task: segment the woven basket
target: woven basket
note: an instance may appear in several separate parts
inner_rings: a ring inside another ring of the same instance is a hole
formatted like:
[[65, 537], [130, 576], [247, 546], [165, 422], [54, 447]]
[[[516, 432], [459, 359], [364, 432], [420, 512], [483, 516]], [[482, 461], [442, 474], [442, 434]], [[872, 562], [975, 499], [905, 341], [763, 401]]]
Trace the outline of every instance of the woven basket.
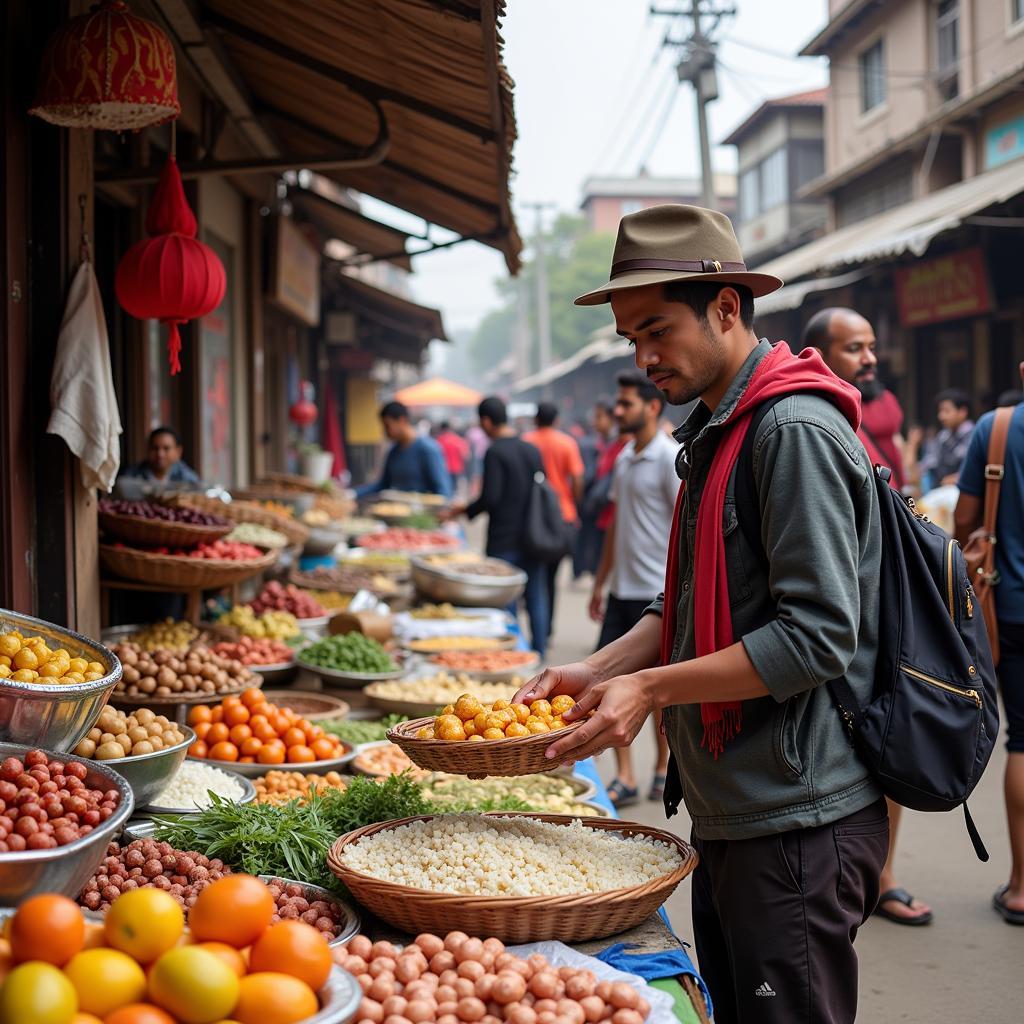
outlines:
[[277, 706], [289, 707], [304, 718], [311, 720], [343, 720], [351, 709], [348, 703], [331, 695], [315, 692], [296, 690], [282, 690], [273, 689], [262, 691], [268, 702]]
[[221, 526], [204, 526], [124, 515], [100, 511], [98, 515], [99, 525], [105, 534], [127, 543], [146, 546], [192, 547], [204, 542], [211, 543], [225, 536], [234, 529], [235, 524], [229, 521]]
[[228, 515], [236, 523], [247, 522], [265, 526], [284, 534], [292, 545], [304, 545], [309, 537], [309, 528], [304, 524], [290, 517], [277, 514], [255, 503], [246, 501], [236, 501], [226, 504], [216, 499], [190, 493], [177, 495], [174, 499], [174, 503], [198, 509], [211, 514]]
[[415, 735], [418, 729], [433, 723], [434, 717], [426, 717], [398, 724], [387, 732], [387, 738], [400, 747], [417, 766], [431, 770], [477, 778], [492, 776], [506, 777], [548, 772], [558, 768], [558, 761], [545, 758], [545, 751], [553, 742], [583, 724], [579, 722], [556, 731], [501, 740], [487, 740], [480, 742], [417, 739]]
[[[585, 827], [603, 830], [626, 836], [644, 835], [678, 849], [682, 859], [676, 870], [642, 885], [600, 893], [569, 894], [561, 896], [499, 897], [433, 892], [390, 883], [348, 868], [341, 860], [342, 850], [367, 836], [417, 820], [429, 820], [431, 816], [419, 816], [370, 825], [346, 834], [335, 841], [328, 854], [327, 865], [362, 905], [372, 909], [374, 914], [400, 930], [412, 934], [427, 932], [443, 934], [456, 929], [471, 935], [494, 936], [510, 944], [547, 940], [579, 942], [606, 937], [631, 929], [659, 910], [681, 881], [696, 868], [697, 854], [688, 844], [665, 830], [613, 819], [581, 818]], [[567, 826], [575, 819], [568, 815], [502, 813], [498, 816], [526, 818]]]
[[215, 589], [241, 582], [271, 567], [277, 560], [278, 552], [271, 552], [258, 559], [244, 560], [217, 560], [153, 554], [128, 548], [100, 545], [101, 563], [109, 570], [124, 578], [157, 585]]

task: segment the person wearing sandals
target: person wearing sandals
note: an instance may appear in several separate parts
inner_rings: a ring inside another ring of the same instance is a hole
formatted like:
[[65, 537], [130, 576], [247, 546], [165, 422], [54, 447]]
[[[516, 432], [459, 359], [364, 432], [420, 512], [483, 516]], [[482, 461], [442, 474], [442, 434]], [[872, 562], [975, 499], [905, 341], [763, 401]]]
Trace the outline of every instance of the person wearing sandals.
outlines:
[[[663, 395], [642, 373], [627, 370], [617, 377], [618, 393], [613, 412], [621, 433], [633, 435], [615, 462], [609, 498], [615, 512], [605, 535], [601, 561], [597, 571], [589, 607], [591, 618], [602, 623], [598, 650], [630, 632], [662, 589], [668, 540], [679, 480], [674, 467], [678, 444], [658, 428], [665, 403]], [[617, 809], [629, 806], [640, 800], [629, 747], [615, 749], [617, 775], [607, 790]], [[653, 716], [657, 750], [655, 773], [647, 799], [660, 800], [663, 796], [669, 757], [668, 746], [661, 729], [661, 713]], [[604, 592], [606, 584], [610, 586], [606, 602]]]
[[[995, 531], [996, 571], [999, 583], [994, 588], [1000, 657], [998, 671], [1007, 727], [1007, 760], [1004, 779], [1004, 792], [1011, 851], [1011, 868], [1008, 882], [999, 886], [992, 898], [993, 909], [1010, 925], [1024, 926], [1024, 402], [1013, 408], [1008, 428]], [[960, 494], [955, 512], [956, 539], [963, 545], [983, 521], [989, 442], [994, 429], [995, 413], [990, 411], [980, 419], [971, 440], [959, 479]], [[1024, 382], [1024, 361], [1018, 368]]]

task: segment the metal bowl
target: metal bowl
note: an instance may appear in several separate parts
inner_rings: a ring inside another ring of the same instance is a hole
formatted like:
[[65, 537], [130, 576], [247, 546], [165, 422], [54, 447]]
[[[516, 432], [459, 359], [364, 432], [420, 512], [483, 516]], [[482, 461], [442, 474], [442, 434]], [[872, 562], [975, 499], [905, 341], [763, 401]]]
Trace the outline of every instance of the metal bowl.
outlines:
[[[212, 762], [207, 759], [195, 759], [189, 758], [219, 769], [232, 778], [243, 790], [242, 796], [235, 802], [239, 804], [247, 804], [253, 802], [257, 796], [255, 788], [246, 776], [238, 768], [260, 768], [266, 771], [266, 766], [254, 765], [238, 765], [228, 762]], [[143, 808], [139, 808], [148, 814], [157, 815], [164, 815], [194, 816], [201, 813], [202, 809], [194, 806], [190, 808], [174, 808], [150, 804]]]
[[293, 656], [292, 661], [265, 665], [253, 665], [247, 666], [261, 677], [265, 683], [283, 683], [289, 681], [295, 674], [297, 670], [297, 663]]
[[177, 726], [186, 737], [179, 743], [152, 753], [137, 755], [106, 761], [91, 760], [91, 763], [112, 766], [129, 784], [133, 792], [136, 808], [144, 808], [164, 787], [185, 759], [188, 747], [196, 740], [196, 733], [187, 726]]
[[526, 681], [534, 675], [540, 667], [541, 659], [539, 654], [535, 654], [533, 659], [520, 665], [512, 666], [506, 669], [492, 670], [488, 671], [438, 665], [429, 658], [427, 660], [430, 665], [438, 670], [454, 675], [463, 675], [480, 682], [503, 682], [518, 677]]
[[[346, 751], [342, 757], [301, 763], [264, 764], [258, 763], [245, 763], [218, 761], [207, 758], [189, 758], [222, 770], [236, 776], [252, 790], [252, 795], [238, 802], [247, 803], [255, 798], [255, 791], [248, 779], [258, 778], [273, 770], [284, 771], [298, 771], [304, 774], [325, 774], [331, 771], [340, 772], [355, 754], [355, 747], [342, 741]], [[150, 808], [154, 813], [156, 809]]]
[[0, 635], [18, 628], [24, 635], [42, 635], [50, 648], [65, 647], [73, 657], [80, 655], [103, 664], [108, 669], [102, 679], [75, 684], [18, 683], [10, 679], [0, 679], [0, 742], [42, 748], [64, 754], [73, 749], [92, 727], [123, 673], [119, 659], [107, 648], [79, 634], [56, 625], [6, 609], [0, 609]]
[[344, 919], [341, 930], [335, 938], [329, 941], [329, 946], [340, 946], [359, 933], [361, 926], [361, 918], [355, 909], [335, 894], [326, 889], [311, 883], [261, 873], [258, 878], [267, 883], [279, 883], [283, 885], [298, 885], [303, 889], [303, 897], [310, 903], [320, 900], [339, 907], [344, 913]]
[[375, 681], [390, 680], [401, 678], [408, 669], [402, 667], [390, 672], [370, 673], [348, 672], [321, 667], [306, 663], [300, 658], [298, 662], [299, 666], [309, 672], [319, 677], [325, 686], [336, 686], [347, 689], [360, 688]]
[[[131, 788], [122, 776], [105, 765], [50, 749], [44, 751], [50, 759], [81, 763], [88, 769], [85, 783], [88, 788], [116, 789], [120, 795], [118, 807], [110, 817], [86, 835], [65, 846], [50, 849], [0, 853], [0, 906], [16, 906], [31, 896], [41, 893], [59, 893], [75, 900], [106, 855], [107, 846], [134, 810], [134, 798]], [[0, 743], [0, 761], [10, 756], [22, 758], [33, 748], [22, 744]]]
[[492, 607], [502, 608], [519, 598], [526, 586], [527, 575], [519, 570], [515, 575], [499, 576], [485, 576], [460, 574], [453, 569], [443, 567], [414, 556], [410, 558], [413, 583], [418, 593], [437, 603], [450, 603], [457, 606]]
[[303, 550], [304, 554], [310, 556], [330, 555], [337, 546], [345, 541], [345, 535], [339, 528], [328, 526], [309, 526], [310, 534], [305, 542]]
[[301, 631], [304, 637], [313, 640], [322, 639], [327, 635], [328, 625], [331, 619], [336, 612], [332, 612], [321, 616], [297, 620]]

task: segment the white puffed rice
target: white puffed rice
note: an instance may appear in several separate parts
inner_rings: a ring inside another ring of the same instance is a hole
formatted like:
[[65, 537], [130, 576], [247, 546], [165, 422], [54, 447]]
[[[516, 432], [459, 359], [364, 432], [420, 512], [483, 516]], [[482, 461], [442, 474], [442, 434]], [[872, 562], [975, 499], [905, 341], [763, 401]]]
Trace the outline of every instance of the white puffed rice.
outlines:
[[488, 819], [472, 815], [447, 815], [427, 821], [418, 821], [367, 836], [343, 849], [342, 860], [349, 868], [389, 882], [426, 890], [489, 896], [535, 896], [604, 891], [640, 885], [673, 871], [681, 861], [678, 851], [658, 841], [641, 836], [614, 836], [584, 826], [578, 818], [566, 826], [522, 818]]
[[185, 760], [164, 788], [151, 802], [156, 807], [180, 809], [205, 808], [211, 806], [209, 791], [230, 800], [237, 801], [243, 796], [244, 790], [238, 782], [220, 769], [194, 761]]

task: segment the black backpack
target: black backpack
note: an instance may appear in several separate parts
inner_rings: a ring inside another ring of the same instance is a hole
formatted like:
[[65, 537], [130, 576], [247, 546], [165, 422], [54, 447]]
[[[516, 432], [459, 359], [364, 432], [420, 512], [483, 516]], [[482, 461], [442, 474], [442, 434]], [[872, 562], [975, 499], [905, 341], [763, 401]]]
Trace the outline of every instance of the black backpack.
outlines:
[[[963, 804], [967, 828], [978, 857], [985, 862], [989, 857], [965, 804], [990, 759], [999, 729], [996, 677], [985, 623], [971, 586], [959, 544], [915, 510], [914, 503], [889, 487], [890, 470], [876, 465], [874, 477], [882, 526], [882, 556], [879, 574], [879, 647], [873, 696], [863, 708], [844, 678], [827, 683], [833, 701], [849, 730], [853, 745], [886, 795], [902, 806], [921, 811], [947, 811]], [[735, 496], [739, 525], [752, 550], [764, 556], [752, 454], [757, 429], [769, 409], [788, 395], [766, 401], [755, 410], [737, 462]]]
[[525, 555], [542, 563], [556, 563], [568, 553], [572, 545], [572, 534], [562, 515], [559, 499], [542, 470], [536, 470], [527, 501], [523, 526], [522, 541]]

